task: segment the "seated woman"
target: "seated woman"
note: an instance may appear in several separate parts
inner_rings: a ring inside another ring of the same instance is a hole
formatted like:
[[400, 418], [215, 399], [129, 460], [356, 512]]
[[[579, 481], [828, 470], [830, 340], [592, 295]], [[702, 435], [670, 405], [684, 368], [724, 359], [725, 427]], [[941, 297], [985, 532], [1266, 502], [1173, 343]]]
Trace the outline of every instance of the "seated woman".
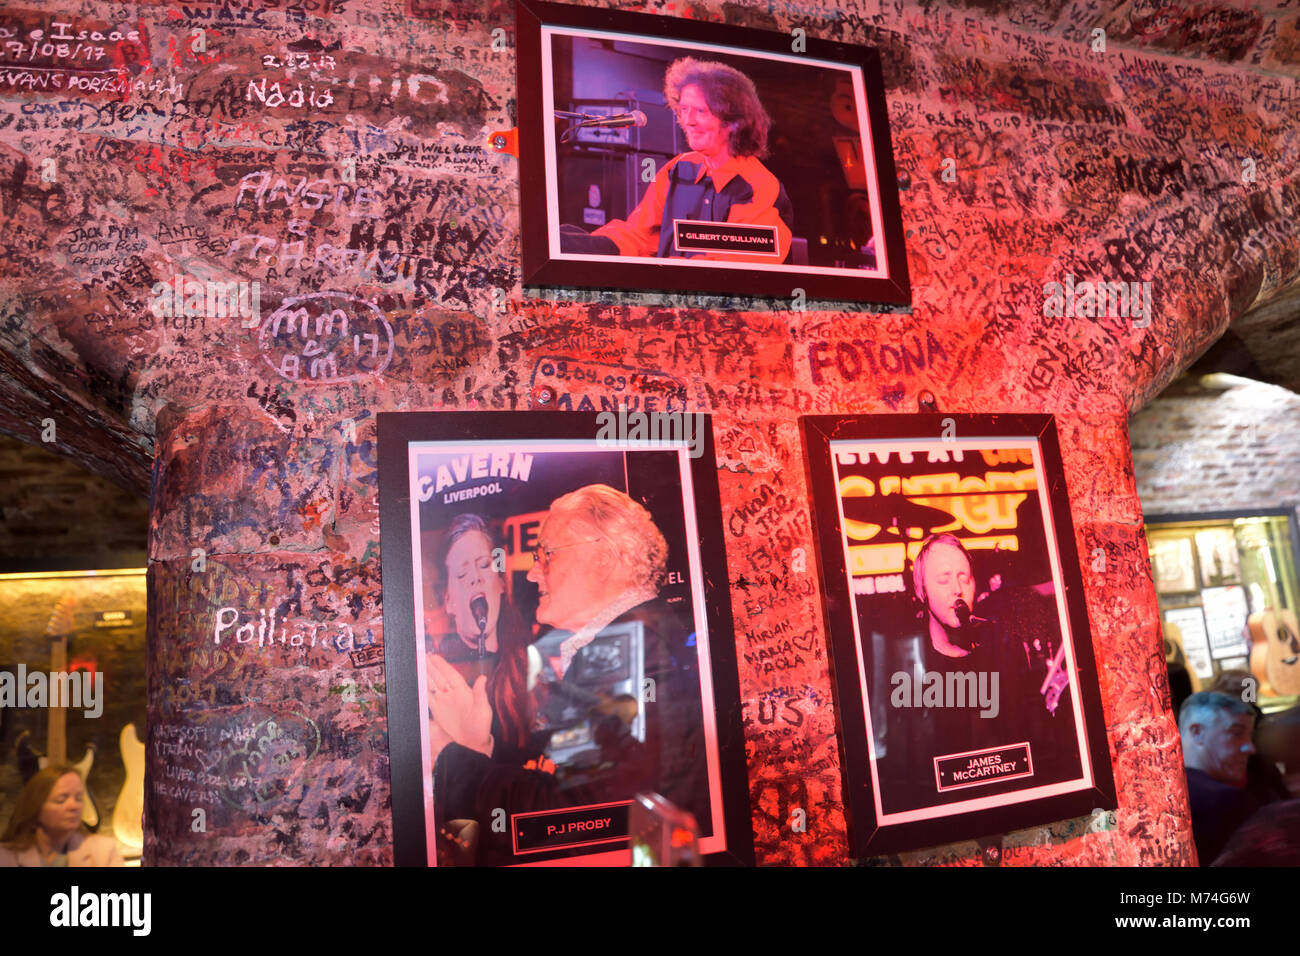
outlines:
[[[676, 257], [775, 264], [785, 261], [789, 253], [794, 210], [782, 184], [760, 161], [766, 154], [770, 121], [752, 81], [741, 72], [725, 64], [684, 58], [672, 62], [665, 75], [665, 96], [692, 150], [665, 163], [627, 220], [613, 220], [589, 235], [576, 227], [561, 227], [561, 249], [565, 253], [669, 258]], [[777, 240], [776, 253], [708, 252], [677, 250], [675, 221], [709, 222], [774, 226]]]
[[123, 866], [115, 841], [108, 837], [91, 834], [81, 822], [85, 793], [83, 781], [77, 769], [70, 765], [53, 765], [36, 772], [20, 792], [14, 814], [0, 841], [0, 867], [100, 867]]

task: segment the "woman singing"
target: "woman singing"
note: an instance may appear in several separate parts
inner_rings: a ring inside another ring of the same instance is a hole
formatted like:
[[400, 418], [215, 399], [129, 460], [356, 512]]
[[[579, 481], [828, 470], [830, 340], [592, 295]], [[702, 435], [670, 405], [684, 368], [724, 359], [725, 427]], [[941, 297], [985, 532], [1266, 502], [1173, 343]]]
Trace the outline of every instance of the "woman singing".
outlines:
[[440, 864], [471, 865], [479, 859], [480, 833], [493, 822], [481, 819], [470, 777], [465, 771], [466, 761], [488, 759], [492, 766], [515, 771], [545, 766], [542, 756], [548, 733], [532, 731], [539, 711], [532, 688], [541, 669], [540, 657], [531, 646], [531, 632], [507, 597], [503, 572], [494, 569], [493, 541], [482, 517], [464, 513], [451, 522], [439, 566], [444, 574], [443, 605], [456, 630], [435, 642], [436, 652], [427, 655], [426, 668], [430, 745]]
[[493, 569], [493, 541], [482, 518], [469, 513], [458, 516], [449, 528], [440, 566], [445, 575], [443, 605], [456, 630], [436, 641], [437, 652], [427, 658], [430, 711], [441, 738], [442, 747], [451, 740], [487, 754], [528, 750], [535, 712], [529, 693], [529, 652], [532, 635], [505, 593], [504, 573]]

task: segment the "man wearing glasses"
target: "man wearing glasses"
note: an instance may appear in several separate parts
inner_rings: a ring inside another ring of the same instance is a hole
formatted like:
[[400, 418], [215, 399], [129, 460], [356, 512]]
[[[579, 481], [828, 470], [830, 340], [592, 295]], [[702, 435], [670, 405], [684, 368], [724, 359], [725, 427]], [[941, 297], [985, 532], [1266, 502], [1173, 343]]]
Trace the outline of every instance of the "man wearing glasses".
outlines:
[[540, 598], [536, 616], [539, 623], [573, 633], [564, 641], [557, 676], [563, 678], [577, 653], [590, 644], [598, 632], [625, 612], [656, 597], [665, 571], [667, 544], [647, 511], [626, 495], [604, 485], [590, 485], [555, 500], [540, 530], [534, 564], [527, 577], [539, 587]]
[[[652, 789], [695, 814], [702, 824], [708, 819], [708, 798], [703, 746], [698, 665], [694, 646], [687, 646], [694, 627], [658, 596], [666, 574], [668, 544], [647, 510], [629, 496], [606, 485], [588, 485], [554, 501], [539, 532], [535, 563], [527, 578], [539, 587], [538, 623], [554, 628], [537, 642], [545, 662], [543, 678], [550, 682], [546, 714], [559, 727], [572, 722], [575, 715], [586, 715], [602, 759], [610, 767], [603, 784], [582, 799], [629, 800], [638, 789]], [[626, 677], [639, 672], [645, 676], [640, 687], [626, 687]], [[645, 728], [637, 735], [630, 732], [636, 725]], [[639, 633], [639, 640], [620, 636]]]
[[[763, 164], [771, 122], [750, 79], [730, 65], [684, 57], [671, 64], [665, 74], [665, 97], [691, 148], [664, 164], [627, 220], [613, 220], [589, 235], [576, 227], [562, 226], [561, 245], [563, 252], [663, 258], [674, 257], [773, 263], [784, 262], [789, 252], [794, 212], [784, 186]], [[760, 254], [735, 251], [704, 252], [679, 250], [675, 243], [677, 222], [707, 222], [771, 226], [775, 231], [777, 252]]]
[[[503, 765], [494, 754], [455, 745], [448, 747], [450, 786], [458, 815], [486, 821], [495, 807], [509, 814], [631, 800], [639, 790], [654, 790], [695, 816], [703, 836], [712, 832], [698, 661], [688, 605], [679, 613], [658, 595], [666, 576], [668, 545], [647, 509], [622, 492], [601, 484], [585, 486], [554, 500], [540, 529], [529, 579], [538, 586], [540, 599], [535, 619], [545, 628], [536, 642], [542, 661], [541, 713], [535, 726], [549, 731], [547, 755], [555, 767], [554, 775]], [[484, 845], [479, 860], [507, 861], [510, 834], [496, 832], [485, 821], [479, 828]]]

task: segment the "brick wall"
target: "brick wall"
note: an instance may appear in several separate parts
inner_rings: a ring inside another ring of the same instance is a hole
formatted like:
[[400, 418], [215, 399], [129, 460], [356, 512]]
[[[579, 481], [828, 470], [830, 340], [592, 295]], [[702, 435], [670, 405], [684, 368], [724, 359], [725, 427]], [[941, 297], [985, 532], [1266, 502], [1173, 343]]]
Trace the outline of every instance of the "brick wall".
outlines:
[[20, 570], [29, 564], [47, 568], [56, 563], [85, 558], [84, 567], [144, 567], [148, 532], [149, 509], [147, 498], [133, 495], [44, 446], [31, 445], [0, 434], [0, 563], [7, 570]]
[[1189, 376], [1184, 378], [1132, 416], [1130, 434], [1138, 492], [1144, 515], [1272, 508], [1300, 505], [1300, 396], [1284, 388], [1230, 376], [1212, 376], [1202, 381]]

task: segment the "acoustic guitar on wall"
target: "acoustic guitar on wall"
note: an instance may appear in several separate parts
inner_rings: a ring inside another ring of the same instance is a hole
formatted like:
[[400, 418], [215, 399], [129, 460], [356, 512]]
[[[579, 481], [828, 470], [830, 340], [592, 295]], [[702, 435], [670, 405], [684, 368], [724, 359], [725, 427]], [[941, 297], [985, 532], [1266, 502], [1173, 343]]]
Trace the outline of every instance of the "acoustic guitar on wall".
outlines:
[[1248, 622], [1253, 642], [1250, 659], [1251, 672], [1259, 683], [1261, 694], [1269, 696], [1290, 696], [1300, 694], [1300, 622], [1291, 609], [1267, 609], [1250, 615]]
[[[46, 754], [42, 756], [33, 749], [27, 731], [20, 735], [16, 745], [20, 772], [25, 784], [38, 770], [50, 765], [67, 764], [67, 706], [48, 706]], [[56, 606], [47, 624], [46, 635], [51, 641], [51, 672], [57, 674], [65, 673], [68, 665], [67, 644], [69, 633], [73, 630], [72, 617], [77, 601], [71, 595], [63, 597]], [[89, 775], [96, 751], [95, 745], [90, 743], [81, 759], [74, 764], [82, 778], [86, 795], [81, 819], [92, 830], [99, 828], [100, 814], [90, 786]]]

